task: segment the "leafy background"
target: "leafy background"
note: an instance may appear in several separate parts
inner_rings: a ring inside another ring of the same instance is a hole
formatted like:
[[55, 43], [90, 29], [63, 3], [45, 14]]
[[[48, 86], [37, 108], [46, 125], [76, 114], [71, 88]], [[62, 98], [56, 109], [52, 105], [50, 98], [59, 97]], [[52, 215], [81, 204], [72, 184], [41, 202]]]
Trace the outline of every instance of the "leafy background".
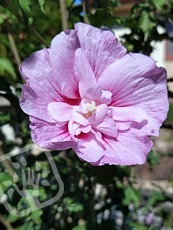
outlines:
[[[0, 163], [0, 182], [1, 188], [0, 195], [1, 199], [0, 206], [0, 229], [14, 229], [18, 230], [45, 229], [75, 230], [96, 229], [132, 229], [143, 230], [148, 229], [153, 230], [157, 229], [168, 230], [173, 229], [173, 176], [172, 172], [166, 177], [167, 187], [163, 188], [159, 182], [149, 187], [139, 186], [139, 178], [135, 172], [135, 167], [106, 166], [98, 167], [93, 167], [79, 160], [71, 150], [56, 152], [51, 152], [64, 185], [64, 192], [62, 197], [55, 203], [45, 208], [30, 213], [23, 217], [17, 217], [7, 212], [4, 207], [2, 198], [4, 194], [8, 194], [9, 186], [17, 185], [21, 190], [23, 185], [21, 168], [27, 173], [27, 167], [33, 169], [36, 173], [40, 173], [42, 183], [39, 187], [39, 200], [45, 201], [54, 196], [59, 188], [54, 175], [47, 160], [41, 152], [34, 153], [34, 148], [25, 151], [23, 156], [26, 162], [17, 157], [13, 157], [13, 163], [22, 165], [18, 172], [19, 178], [14, 180], [14, 168], [9, 160]], [[51, 39], [63, 29], [72, 28], [75, 22], [83, 21], [98, 27], [105, 26], [110, 28], [121, 27], [130, 28], [131, 33], [123, 35], [122, 40], [128, 51], [139, 52], [150, 55], [153, 50], [153, 41], [172, 40], [173, 36], [165, 30], [161, 35], [158, 31], [158, 25], [165, 29], [168, 22], [173, 24], [173, 1], [157, 0], [135, 1], [129, 15], [119, 16], [117, 10], [121, 3], [117, 0], [107, 0], [83, 1], [69, 0], [63, 1], [49, 0], [1, 0], [0, 5], [0, 97], [4, 99], [8, 106], [0, 105], [0, 155], [6, 154], [15, 149], [19, 149], [31, 143], [28, 117], [22, 111], [19, 105], [22, 83], [18, 68], [22, 60], [29, 56], [32, 52], [49, 46]], [[19, 211], [24, 210], [27, 206], [26, 198], [31, 202], [34, 195], [33, 187], [27, 186], [28, 197], [20, 197], [16, 191], [8, 202]], [[163, 125], [166, 134], [173, 130], [173, 93], [169, 90], [170, 110], [167, 119]], [[162, 156], [153, 149], [148, 156], [148, 164], [149, 171], [154, 173], [154, 167], [162, 162]], [[13, 134], [15, 138], [10, 138], [6, 131], [7, 127]], [[168, 82], [172, 83], [173, 79], [169, 78]], [[168, 157], [172, 159], [173, 151]], [[8, 181], [8, 185], [4, 182]]]

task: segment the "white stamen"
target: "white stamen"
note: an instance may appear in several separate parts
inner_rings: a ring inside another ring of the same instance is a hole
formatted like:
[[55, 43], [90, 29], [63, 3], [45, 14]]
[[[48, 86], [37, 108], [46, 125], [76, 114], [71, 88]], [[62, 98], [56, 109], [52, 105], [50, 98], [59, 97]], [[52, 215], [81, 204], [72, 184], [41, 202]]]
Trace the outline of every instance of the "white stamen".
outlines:
[[86, 103], [86, 110], [89, 112], [94, 112], [96, 108], [96, 103], [93, 101], [90, 102], [92, 103]]

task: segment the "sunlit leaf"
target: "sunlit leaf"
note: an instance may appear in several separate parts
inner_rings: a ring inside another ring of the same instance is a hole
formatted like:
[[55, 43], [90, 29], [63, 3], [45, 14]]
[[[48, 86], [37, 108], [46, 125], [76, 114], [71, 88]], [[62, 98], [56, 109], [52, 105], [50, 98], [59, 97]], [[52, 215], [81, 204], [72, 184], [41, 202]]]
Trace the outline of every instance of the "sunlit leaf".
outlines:
[[148, 205], [148, 208], [152, 207], [154, 205], [158, 202], [163, 201], [165, 200], [165, 196], [160, 192], [155, 192], [155, 191], [151, 193], [151, 196], [147, 205]]
[[4, 57], [0, 57], [0, 74], [4, 74], [4, 72], [6, 72], [12, 76], [14, 80], [15, 78], [16, 80], [16, 75], [13, 65], [10, 60]]
[[19, 4], [21, 8], [23, 16], [24, 21], [27, 25], [29, 17], [31, 17], [30, 1], [31, 0], [19, 0]]
[[73, 204], [69, 204], [67, 207], [68, 211], [73, 212], [75, 213], [80, 212], [83, 210], [83, 205], [79, 203], [71, 203]]
[[16, 228], [14, 229], [17, 230], [29, 230], [34, 229], [33, 226], [33, 222], [28, 222], [24, 224], [23, 225]]
[[139, 26], [142, 30], [144, 33], [148, 33], [152, 28], [156, 26], [155, 22], [153, 22], [150, 18], [150, 16], [148, 12], [147, 11], [143, 11], [140, 18], [139, 22]]
[[45, 0], [38, 0], [39, 5], [42, 12], [45, 13], [46, 13], [45, 8]]
[[13, 215], [10, 213], [9, 212], [8, 219], [10, 222], [15, 222], [18, 218], [18, 217]]
[[134, 188], [131, 186], [127, 186], [129, 187], [126, 187], [124, 192], [125, 198], [123, 201], [123, 203], [126, 205], [130, 205], [128, 204], [132, 203], [136, 206], [134, 207], [138, 207], [139, 203], [140, 195], [138, 191]]
[[47, 177], [50, 172], [50, 170], [44, 170], [42, 173], [42, 177], [45, 178]]
[[155, 152], [152, 150], [151, 150], [147, 157], [147, 160], [150, 165], [152, 165], [159, 164], [160, 160], [159, 162], [159, 155]]
[[156, 8], [160, 10], [161, 9], [162, 9], [163, 4], [167, 1], [165, 0], [152, 0], [152, 1]]
[[43, 213], [44, 212], [40, 209], [38, 210], [37, 210], [31, 213], [31, 217], [33, 221], [37, 224], [41, 223], [41, 216]]
[[27, 16], [29, 17], [31, 14], [30, 4], [30, 0], [19, 0], [19, 4], [22, 9]]
[[13, 179], [12, 178], [8, 173], [2, 172], [0, 174], [0, 196], [2, 196], [4, 192], [8, 189], [9, 185], [11, 185], [13, 183]]

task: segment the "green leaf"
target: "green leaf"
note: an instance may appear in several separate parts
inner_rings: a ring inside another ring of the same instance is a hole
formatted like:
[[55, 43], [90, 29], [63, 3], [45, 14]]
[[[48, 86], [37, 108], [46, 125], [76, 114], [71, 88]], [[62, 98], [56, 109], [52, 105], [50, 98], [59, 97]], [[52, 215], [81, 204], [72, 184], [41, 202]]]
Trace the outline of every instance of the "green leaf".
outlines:
[[167, 117], [167, 121], [172, 124], [173, 124], [173, 103], [170, 103], [169, 105], [169, 109]]
[[115, 23], [115, 18], [111, 13], [109, 9], [100, 9], [96, 10], [96, 11], [94, 15], [90, 15], [89, 18], [90, 21], [93, 26], [98, 26], [98, 27], [102, 26], [106, 26], [110, 27], [114, 25]]
[[16, 221], [18, 218], [18, 216], [15, 216], [10, 213], [9, 212], [8, 219], [11, 223]]
[[161, 201], [164, 201], [165, 199], [165, 197], [162, 193], [158, 192], [153, 192], [152, 191], [151, 196], [147, 205], [148, 207], [149, 208], [156, 204], [157, 203]]
[[40, 224], [41, 222], [41, 216], [43, 213], [44, 212], [40, 209], [38, 210], [37, 210], [33, 212], [32, 212], [30, 216], [33, 221], [37, 224]]
[[39, 196], [41, 201], [43, 201], [47, 199], [47, 194], [44, 188], [43, 187], [39, 187]]
[[125, 198], [123, 201], [124, 206], [125, 205], [130, 205], [128, 204], [133, 203], [137, 209], [137, 206], [138, 208], [140, 196], [139, 191], [138, 191], [134, 188], [130, 186], [129, 186], [127, 187], [126, 187], [124, 192]]
[[68, 211], [71, 212], [77, 213], [83, 211], [83, 205], [79, 203], [71, 203], [73, 204], [69, 204], [67, 207]]
[[0, 119], [0, 126], [4, 124], [9, 123], [11, 118], [10, 114], [1, 114]]
[[162, 9], [162, 7], [166, 0], [152, 0], [153, 3], [156, 8], [160, 10]]
[[148, 155], [147, 160], [150, 165], [154, 165], [159, 164], [160, 160], [159, 162], [159, 156], [156, 152], [155, 153], [152, 149]]
[[9, 1], [0, 1], [0, 5], [3, 6], [6, 10], [10, 10], [8, 11], [10, 12], [14, 15], [20, 20], [19, 10], [20, 12], [18, 0], [11, 0]]
[[24, 21], [24, 23], [28, 24], [28, 20], [30, 16], [31, 17], [30, 1], [31, 0], [19, 0], [19, 4], [21, 9]]
[[64, 203], [66, 206], [69, 212], [73, 212], [77, 213], [78, 212], [83, 211], [83, 205], [80, 203], [74, 202], [74, 200], [72, 198], [68, 197], [64, 199]]
[[24, 13], [29, 17], [31, 16], [30, 1], [31, 0], [19, 0], [19, 4]]
[[139, 22], [139, 26], [144, 33], [148, 33], [152, 28], [156, 26], [156, 23], [153, 22], [150, 17], [147, 11], [143, 11], [140, 18]]
[[8, 185], [12, 184], [13, 183], [13, 179], [9, 174], [5, 172], [1, 172], [0, 175], [0, 197], [3, 193], [4, 192], [5, 192], [8, 187]]
[[0, 57], [0, 74], [4, 74], [4, 72], [6, 72], [10, 74], [13, 78], [15, 81], [16, 77], [16, 74], [13, 66], [10, 60], [4, 57]]
[[29, 223], [26, 223], [23, 225], [19, 227], [15, 228], [15, 230], [28, 230], [35, 229], [33, 227], [33, 223], [31, 222], [27, 222]]
[[38, 0], [39, 5], [42, 12], [45, 13], [46, 13], [45, 8], [45, 0]]
[[72, 5], [73, 1], [74, 0], [66, 0], [66, 7], [70, 7]]

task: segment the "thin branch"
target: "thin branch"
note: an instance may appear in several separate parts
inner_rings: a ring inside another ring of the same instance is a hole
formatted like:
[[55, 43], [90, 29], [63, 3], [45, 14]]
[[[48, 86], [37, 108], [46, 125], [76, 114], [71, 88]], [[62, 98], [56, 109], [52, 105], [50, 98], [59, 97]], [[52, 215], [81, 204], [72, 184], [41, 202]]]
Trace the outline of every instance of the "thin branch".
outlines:
[[18, 67], [19, 67], [19, 66], [21, 62], [21, 61], [17, 47], [12, 34], [11, 33], [7, 33], [7, 35], [11, 48], [15, 61]]
[[67, 30], [68, 28], [68, 17], [67, 13], [66, 4], [64, 0], [59, 0], [60, 4], [61, 17], [62, 27], [63, 30]]
[[95, 212], [94, 208], [95, 202], [95, 186], [96, 182], [94, 177], [92, 176], [93, 172], [92, 165], [89, 169], [89, 190], [90, 188], [89, 193], [89, 205], [88, 203], [89, 207], [89, 228], [90, 230], [94, 230], [95, 228]]
[[87, 14], [88, 16], [89, 11], [88, 13], [89, 10], [88, 7], [89, 9], [88, 4], [89, 4], [88, 1], [84, 0], [83, 1], [83, 7], [84, 17], [84, 21], [86, 24], [90, 24], [89, 20]]
[[[23, 21], [21, 13], [20, 14], [13, 3], [10, 2], [12, 1], [6, 0], [5, 0], [6, 4], [10, 7], [13, 12], [14, 13], [21, 23], [23, 23]], [[39, 32], [35, 30], [32, 26], [33, 25], [28, 25], [28, 28], [42, 41], [45, 45], [46, 46], [48, 47], [49, 46], [44, 39], [39, 33]], [[16, 62], [18, 66], [18, 64], [20, 59], [20, 57], [18, 61], [16, 58], [15, 58], [17, 62]]]
[[173, 92], [172, 92], [168, 90], [168, 97], [172, 97], [173, 99]]
[[13, 2], [8, 0], [4, 0], [5, 2], [13, 12], [14, 14], [18, 19], [18, 20], [22, 22], [23, 20], [22, 19], [22, 15], [21, 14], [16, 7], [14, 3], [13, 5]]
[[173, 82], [173, 78], [169, 78], [168, 80], [167, 78], [167, 82]]
[[4, 218], [4, 216], [0, 214], [0, 222], [5, 226], [7, 230], [13, 230], [14, 229], [11, 224], [8, 220]]
[[31, 26], [33, 25], [28, 25], [29, 29], [42, 41], [45, 45], [46, 47], [50, 46], [48, 44], [44, 39], [39, 33], [39, 32], [35, 30], [36, 29]]
[[173, 129], [173, 125], [171, 124], [163, 124], [162, 127], [163, 128], [171, 129], [172, 130]]
[[[11, 165], [9, 160], [7, 159], [3, 161], [2, 162], [3, 166], [7, 169], [7, 171], [9, 174], [10, 175], [13, 177], [15, 173], [13, 167]], [[0, 157], [5, 156], [5, 154], [2, 148], [0, 146]]]

